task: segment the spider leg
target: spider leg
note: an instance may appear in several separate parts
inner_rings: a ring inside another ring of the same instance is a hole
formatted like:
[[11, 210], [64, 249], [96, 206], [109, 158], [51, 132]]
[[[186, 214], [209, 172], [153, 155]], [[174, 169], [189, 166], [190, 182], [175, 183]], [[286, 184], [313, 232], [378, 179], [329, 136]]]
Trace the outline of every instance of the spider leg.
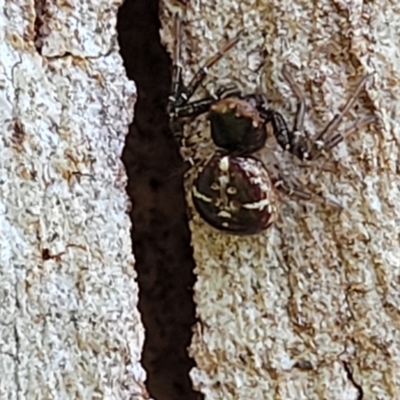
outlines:
[[261, 115], [266, 121], [271, 120], [273, 133], [278, 143], [283, 150], [289, 150], [291, 146], [292, 138], [291, 133], [283, 116], [278, 112], [270, 110], [266, 113], [261, 113]]
[[298, 199], [304, 201], [312, 202], [318, 204], [324, 204], [332, 207], [341, 209], [342, 208], [341, 204], [305, 189], [302, 184], [293, 174], [283, 171], [280, 165], [279, 159], [276, 154], [272, 153], [279, 171], [273, 180], [275, 188], [282, 193], [288, 196], [297, 198]]
[[241, 97], [241, 91], [236, 84], [232, 83], [228, 84], [230, 85], [226, 85], [219, 87], [215, 94], [216, 96], [216, 100], [219, 100], [230, 97]]
[[233, 86], [222, 87], [218, 90], [215, 95], [206, 97], [201, 99], [190, 102], [187, 102], [181, 105], [175, 106], [172, 116], [170, 113], [171, 118], [170, 123], [170, 127], [176, 140], [180, 142], [182, 135], [182, 119], [185, 118], [197, 117], [198, 116], [209, 111], [212, 105], [223, 98], [240, 96], [240, 91], [237, 87], [232, 85]]
[[185, 93], [182, 77], [181, 50], [181, 20], [178, 14], [175, 21], [175, 44], [173, 56], [173, 67], [171, 87], [171, 93], [168, 99], [168, 113], [172, 113], [177, 105], [185, 102]]
[[347, 137], [372, 123], [378, 121], [378, 117], [371, 115], [364, 118], [358, 120], [349, 128], [344, 132], [335, 134], [325, 140], [322, 149], [312, 158], [316, 158], [320, 154], [322, 150], [328, 151], [330, 150], [340, 143]]
[[[339, 127], [346, 113], [351, 109], [364, 87], [367, 81], [373, 74], [367, 74], [359, 81], [354, 92], [347, 100], [341, 111], [327, 124], [325, 128], [312, 139], [308, 138], [303, 132], [303, 128], [305, 112], [305, 105], [304, 96], [301, 90], [296, 83], [293, 77], [284, 65], [282, 73], [298, 100], [296, 116], [293, 128], [293, 131], [289, 131], [283, 118], [279, 113], [273, 112], [272, 116], [273, 130], [278, 142], [283, 149], [287, 150], [302, 160], [316, 160], [323, 150], [329, 150], [341, 142], [346, 137], [358, 130], [377, 120], [376, 116], [369, 116], [360, 120], [353, 126], [342, 134], [335, 134], [335, 130]], [[322, 139], [326, 136], [326, 140]]]
[[231, 49], [238, 43], [239, 39], [239, 34], [236, 37], [230, 40], [214, 55], [207, 60], [203, 67], [200, 68], [194, 76], [188, 85], [186, 89], [186, 93], [188, 100], [192, 96], [198, 87], [202, 82], [208, 73], [209, 68], [210, 68], [216, 63]]
[[369, 78], [373, 75], [373, 73], [369, 73], [362, 78], [357, 85], [355, 90], [351, 96], [349, 97], [341, 111], [333, 117], [333, 118], [319, 134], [317, 134], [314, 140], [317, 141], [321, 140], [325, 136], [329, 136], [338, 128], [342, 121], [344, 116], [350, 109], [354, 104], [361, 92]]
[[181, 106], [176, 107], [174, 114], [175, 118], [178, 119], [190, 117], [195, 117], [200, 115], [206, 112], [210, 109], [211, 105], [215, 103], [218, 99], [212, 96], [210, 96], [202, 99], [196, 100], [185, 104]]
[[182, 105], [175, 108], [174, 115], [176, 119], [190, 117], [195, 117], [200, 115], [208, 111], [212, 105], [222, 99], [230, 97], [239, 97], [241, 93], [239, 89], [234, 84], [229, 86], [223, 86], [216, 91], [215, 95], [208, 96], [198, 100], [192, 101]]
[[289, 85], [293, 93], [297, 99], [297, 108], [294, 122], [292, 130], [289, 129], [283, 116], [278, 112], [271, 110], [267, 110], [267, 112], [262, 115], [264, 119], [271, 121], [274, 135], [281, 148], [288, 151], [297, 157], [302, 160], [308, 158], [311, 146], [309, 138], [305, 134], [303, 130], [305, 113], [306, 107], [305, 98], [302, 91], [297, 84], [288, 67], [285, 64], [282, 70], [283, 76]]
[[[182, 77], [181, 48], [181, 19], [177, 14], [175, 24], [175, 36], [176, 40], [173, 58], [173, 69], [171, 89], [171, 93], [168, 99], [167, 110], [170, 117], [170, 127], [174, 137], [179, 143], [182, 137], [182, 124], [180, 118], [200, 115], [208, 110], [213, 103], [224, 96], [229, 96], [228, 92], [232, 94], [232, 88], [222, 89], [218, 92], [216, 97], [212, 96], [193, 102], [188, 103], [190, 99], [207, 74], [209, 68], [221, 59], [227, 51], [236, 45], [239, 40], [239, 36], [227, 42], [219, 52], [209, 59], [201, 69], [197, 72], [188, 86], [184, 85]], [[234, 92], [236, 94], [240, 93], [236, 88]]]
[[318, 194], [309, 191], [301, 187], [296, 185], [290, 184], [283, 179], [276, 182], [275, 187], [280, 191], [289, 196], [294, 197], [301, 200], [318, 204], [322, 204], [339, 209], [343, 209], [343, 206], [337, 202], [326, 198]]
[[295, 81], [294, 77], [293, 77], [288, 68], [287, 65], [284, 65], [282, 71], [283, 76], [289, 85], [293, 93], [296, 97], [298, 102], [297, 103], [297, 109], [294, 123], [293, 128], [293, 132], [301, 132], [303, 131], [305, 112], [305, 99], [304, 95], [302, 91]]
[[272, 124], [272, 131], [277, 142], [284, 151], [288, 151], [299, 159], [302, 160], [308, 160], [311, 146], [310, 141], [307, 137], [303, 136], [301, 132], [295, 131], [290, 131], [284, 118], [280, 113], [270, 109], [265, 112], [260, 112], [260, 114], [266, 123], [271, 122]]
[[[182, 68], [180, 56], [181, 40], [180, 42], [181, 34], [181, 22], [179, 16], [176, 19], [176, 30], [175, 34], [176, 38], [176, 43], [173, 62], [173, 74], [171, 92], [169, 99], [169, 105], [168, 107], [170, 112], [187, 103], [206, 76], [209, 69], [216, 63], [232, 48], [239, 42], [239, 35], [229, 41], [214, 55], [206, 61], [205, 65], [198, 70], [190, 82], [187, 86], [184, 85], [182, 79]], [[234, 94], [240, 93], [235, 86]], [[223, 98], [220, 94], [217, 98]], [[223, 90], [224, 93], [227, 90]]]

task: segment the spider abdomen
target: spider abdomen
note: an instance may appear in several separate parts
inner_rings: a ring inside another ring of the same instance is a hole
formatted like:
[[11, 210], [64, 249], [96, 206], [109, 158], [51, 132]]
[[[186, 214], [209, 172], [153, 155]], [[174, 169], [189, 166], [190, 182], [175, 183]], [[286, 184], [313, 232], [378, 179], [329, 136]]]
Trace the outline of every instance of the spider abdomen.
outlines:
[[278, 200], [274, 188], [267, 171], [261, 161], [250, 156], [242, 157], [216, 153], [205, 165], [198, 175], [194, 183], [192, 191], [193, 202], [201, 217], [215, 228], [235, 234], [243, 235], [256, 234], [268, 228], [276, 219], [278, 211]]

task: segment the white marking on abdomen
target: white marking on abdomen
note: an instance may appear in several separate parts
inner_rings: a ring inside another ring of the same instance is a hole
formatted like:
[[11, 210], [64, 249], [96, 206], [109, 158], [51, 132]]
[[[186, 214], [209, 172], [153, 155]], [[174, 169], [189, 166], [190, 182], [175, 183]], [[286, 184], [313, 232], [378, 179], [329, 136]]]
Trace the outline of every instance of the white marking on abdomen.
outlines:
[[230, 214], [229, 212], [225, 210], [221, 210], [217, 215], [220, 217], [229, 219], [232, 218], [231, 212]]
[[248, 209], [253, 209], [260, 210], [270, 206], [271, 204], [269, 199], [267, 198], [253, 203], [242, 204], [242, 207]]
[[221, 158], [219, 162], [219, 167], [221, 171], [225, 172], [225, 173], [229, 171], [229, 160], [228, 156], [225, 156]]
[[211, 203], [212, 201], [212, 199], [201, 193], [197, 190], [196, 186], [193, 186], [192, 188], [192, 192], [195, 197], [207, 203]]

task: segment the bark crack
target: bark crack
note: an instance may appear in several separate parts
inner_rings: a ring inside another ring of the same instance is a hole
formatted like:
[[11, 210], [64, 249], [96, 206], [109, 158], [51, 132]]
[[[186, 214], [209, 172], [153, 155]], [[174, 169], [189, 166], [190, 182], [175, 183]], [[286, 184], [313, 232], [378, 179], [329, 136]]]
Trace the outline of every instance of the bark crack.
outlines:
[[[22, 392], [21, 384], [19, 376], [20, 369], [19, 371], [20, 359], [19, 355], [20, 353], [20, 336], [18, 330], [18, 316], [14, 323], [13, 329], [15, 345], [15, 356], [14, 354], [15, 364], [14, 377], [17, 388], [17, 399], [19, 399]], [[21, 309], [21, 305], [18, 296], [18, 281], [16, 273], [15, 276], [15, 291], [16, 299], [15, 303], [16, 307], [20, 314]]]
[[33, 39], [35, 47], [39, 54], [42, 54], [42, 49], [43, 43], [42, 36], [42, 32], [41, 32], [44, 25], [44, 20], [46, 12], [46, 0], [35, 0], [34, 2], [34, 6], [36, 15], [34, 23], [34, 37]]
[[345, 370], [347, 379], [351, 382], [358, 392], [357, 400], [362, 400], [364, 397], [364, 393], [361, 385], [355, 381], [353, 374], [353, 370], [351, 366], [347, 362], [343, 362], [344, 370]]

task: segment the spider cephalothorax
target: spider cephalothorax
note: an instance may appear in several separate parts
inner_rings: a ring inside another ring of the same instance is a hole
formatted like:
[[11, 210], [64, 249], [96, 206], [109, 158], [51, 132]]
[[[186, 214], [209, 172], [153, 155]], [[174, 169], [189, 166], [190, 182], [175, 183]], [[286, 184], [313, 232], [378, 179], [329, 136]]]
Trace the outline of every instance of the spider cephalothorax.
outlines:
[[[322, 131], [310, 138], [304, 132], [305, 102], [303, 94], [286, 66], [282, 70], [283, 76], [290, 86], [297, 100], [297, 110], [293, 128], [289, 129], [283, 116], [269, 106], [263, 94], [244, 95], [235, 86], [219, 89], [215, 95], [192, 101], [191, 98], [205, 77], [209, 68], [239, 41], [237, 37], [230, 41], [199, 70], [187, 87], [182, 83], [179, 42], [175, 54], [173, 84], [168, 106], [172, 128], [175, 132], [180, 129], [180, 123], [187, 117], [194, 117], [207, 112], [214, 144], [219, 148], [201, 167], [193, 185], [192, 192], [193, 203], [202, 218], [215, 228], [235, 234], [256, 234], [267, 228], [275, 221], [278, 211], [278, 201], [277, 190], [304, 200], [308, 200], [323, 203], [330, 203], [322, 197], [286, 180], [283, 174], [277, 181], [272, 181], [267, 170], [261, 161], [255, 158], [252, 154], [264, 146], [267, 138], [267, 125], [271, 124], [273, 135], [282, 149], [291, 153], [301, 160], [313, 160], [334, 147], [349, 135], [375, 121], [376, 117], [372, 115], [359, 119], [354, 125], [341, 134], [335, 132], [345, 115], [354, 104], [371, 74], [365, 75], [358, 84], [354, 93], [350, 96], [340, 112], [330, 121]], [[178, 18], [176, 36], [180, 39], [180, 22]]]
[[266, 137], [265, 121], [261, 116], [259, 112], [250, 102], [237, 98], [231, 97], [220, 100], [211, 106], [208, 116], [211, 129], [211, 136], [216, 146], [231, 152], [246, 154], [247, 153], [252, 153], [260, 149], [265, 145]]

